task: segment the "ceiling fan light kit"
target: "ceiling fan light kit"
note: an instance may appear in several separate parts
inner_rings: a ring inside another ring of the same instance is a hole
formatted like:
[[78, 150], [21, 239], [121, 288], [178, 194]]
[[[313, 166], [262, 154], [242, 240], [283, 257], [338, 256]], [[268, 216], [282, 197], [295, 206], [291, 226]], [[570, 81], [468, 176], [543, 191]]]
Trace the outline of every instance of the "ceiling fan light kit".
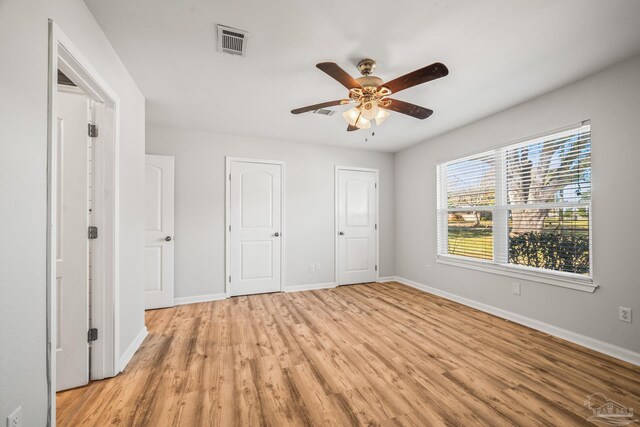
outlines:
[[371, 127], [371, 123], [369, 119], [365, 118], [362, 113], [359, 109], [354, 107], [347, 111], [343, 113], [343, 117], [348, 124], [353, 127], [360, 129], [367, 129]]
[[387, 110], [383, 109], [379, 109], [379, 111], [375, 118], [376, 125], [379, 126], [390, 116], [390, 114]]
[[433, 114], [432, 110], [402, 101], [390, 98], [389, 96], [400, 91], [448, 75], [448, 68], [443, 63], [435, 63], [385, 83], [378, 77], [371, 75], [376, 66], [375, 60], [369, 59], [363, 59], [356, 65], [362, 76], [354, 79], [335, 63], [330, 62], [318, 63], [317, 67], [340, 83], [349, 90], [349, 98], [312, 105], [292, 110], [291, 113], [298, 114], [327, 107], [351, 104], [357, 104], [342, 115], [348, 125], [347, 131], [354, 131], [360, 129], [369, 129], [373, 120], [379, 127], [389, 116], [391, 110], [423, 120]]

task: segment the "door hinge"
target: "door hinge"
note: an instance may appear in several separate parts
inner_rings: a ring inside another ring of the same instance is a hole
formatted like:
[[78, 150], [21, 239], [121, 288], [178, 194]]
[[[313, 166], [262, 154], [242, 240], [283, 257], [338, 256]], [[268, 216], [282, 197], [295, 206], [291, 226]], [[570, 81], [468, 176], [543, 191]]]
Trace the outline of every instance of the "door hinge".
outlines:
[[379, 229], [378, 228], [378, 226], [376, 223], [375, 225], [375, 230]]
[[231, 181], [231, 174], [229, 174], [229, 181]]
[[88, 342], [92, 342], [97, 340], [98, 338], [98, 329], [96, 328], [90, 328], [88, 332]]
[[376, 264], [375, 266], [375, 271], [379, 270], [378, 269], [378, 267]]
[[88, 126], [88, 136], [92, 138], [96, 138], [98, 135], [98, 129], [97, 125], [89, 123]]
[[377, 190], [377, 183], [374, 184], [374, 185]]
[[229, 276], [229, 283], [231, 283], [231, 276]]
[[89, 226], [88, 229], [88, 239], [97, 239], [98, 237], [98, 227], [94, 226]]

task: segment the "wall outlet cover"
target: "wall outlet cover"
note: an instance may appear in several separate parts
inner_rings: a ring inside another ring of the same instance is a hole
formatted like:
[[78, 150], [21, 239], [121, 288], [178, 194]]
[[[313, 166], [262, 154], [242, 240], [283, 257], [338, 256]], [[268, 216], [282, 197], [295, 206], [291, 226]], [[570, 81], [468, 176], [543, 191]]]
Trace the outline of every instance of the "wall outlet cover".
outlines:
[[18, 407], [13, 413], [7, 417], [7, 421], [6, 426], [9, 427], [21, 427], [22, 425], [22, 420], [21, 407]]
[[512, 283], [512, 293], [516, 295], [521, 295], [521, 285], [518, 283]]
[[630, 308], [619, 306], [619, 320], [624, 322], [631, 323], [632, 321], [632, 309]]

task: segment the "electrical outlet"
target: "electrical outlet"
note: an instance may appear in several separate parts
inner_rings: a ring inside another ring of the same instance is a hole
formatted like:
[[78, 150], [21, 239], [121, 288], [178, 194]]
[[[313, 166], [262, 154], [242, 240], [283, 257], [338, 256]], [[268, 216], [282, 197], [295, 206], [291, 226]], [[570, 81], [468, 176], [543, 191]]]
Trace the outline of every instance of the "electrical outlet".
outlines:
[[316, 271], [315, 264], [310, 264], [309, 267], [309, 271], [310, 273], [314, 273]]
[[317, 262], [315, 264], [315, 269], [316, 271], [320, 271], [320, 264], [321, 263]]
[[521, 285], [518, 283], [514, 283], [516, 282], [512, 283], [512, 293], [516, 295], [521, 295]]
[[12, 414], [7, 417], [7, 424], [6, 422], [7, 427], [21, 427], [22, 425], [22, 420], [21, 407], [18, 407]]
[[431, 270], [431, 267], [428, 263], [426, 266], [426, 271], [428, 274]]
[[619, 320], [624, 322], [631, 323], [632, 321], [632, 309], [630, 308], [619, 306]]

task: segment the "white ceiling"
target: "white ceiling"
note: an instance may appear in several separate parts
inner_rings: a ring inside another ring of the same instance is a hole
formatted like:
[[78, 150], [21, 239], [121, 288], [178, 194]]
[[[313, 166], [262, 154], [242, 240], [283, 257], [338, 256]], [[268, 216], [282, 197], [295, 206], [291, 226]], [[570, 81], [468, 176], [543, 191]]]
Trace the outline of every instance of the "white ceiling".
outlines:
[[[584, 77], [640, 52], [640, 0], [375, 0], [364, 1], [312, 0], [85, 0], [147, 99], [147, 124], [302, 142], [337, 145], [394, 152], [436, 135], [481, 118]], [[329, 117], [307, 114], [295, 116], [289, 113], [292, 108], [346, 97], [347, 90], [315, 67], [317, 62], [332, 61], [357, 77], [356, 62], [366, 56], [378, 61], [377, 75], [386, 81], [439, 60], [451, 70], [449, 76], [399, 93], [397, 98], [433, 109], [436, 113], [422, 121], [395, 113], [379, 128], [349, 133], [339, 113]], [[248, 52], [244, 58], [216, 52], [216, 23], [249, 31]]]

